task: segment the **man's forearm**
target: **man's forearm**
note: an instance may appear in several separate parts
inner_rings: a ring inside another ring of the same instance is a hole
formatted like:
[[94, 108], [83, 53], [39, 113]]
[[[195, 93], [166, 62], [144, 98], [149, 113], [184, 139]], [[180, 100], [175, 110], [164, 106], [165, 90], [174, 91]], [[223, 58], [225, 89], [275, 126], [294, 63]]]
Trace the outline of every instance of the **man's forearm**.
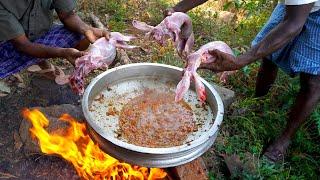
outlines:
[[183, 0], [181, 1], [180, 1], [177, 5], [173, 7], [174, 11], [179, 12], [186, 12], [208, 1], [209, 0]]
[[66, 28], [67, 28], [71, 31], [76, 32], [82, 34], [83, 34], [92, 27], [88, 25], [84, 22], [81, 19], [76, 13], [72, 12], [68, 13], [58, 13], [60, 20], [62, 21]]
[[239, 56], [238, 59], [240, 61], [245, 65], [249, 64], [261, 58], [265, 57], [275, 51], [283, 47], [293, 39], [299, 33], [301, 29], [297, 27], [293, 27], [290, 29], [287, 24], [288, 23], [280, 23], [277, 27], [270, 32], [260, 43], [253, 47], [247, 52], [244, 54]]
[[253, 47], [246, 53], [238, 57], [241, 64], [246, 65], [251, 63], [270, 54], [283, 47], [296, 37], [301, 31], [306, 21], [312, 7], [313, 7], [314, 3], [302, 5], [296, 6], [286, 6], [286, 14], [283, 21], [272, 30], [260, 43]]
[[31, 56], [38, 58], [51, 58], [64, 57], [65, 55], [63, 51], [65, 50], [62, 48], [51, 47], [40, 44], [29, 42], [31, 43], [19, 44], [20, 45], [13, 43], [18, 50], [19, 51]]

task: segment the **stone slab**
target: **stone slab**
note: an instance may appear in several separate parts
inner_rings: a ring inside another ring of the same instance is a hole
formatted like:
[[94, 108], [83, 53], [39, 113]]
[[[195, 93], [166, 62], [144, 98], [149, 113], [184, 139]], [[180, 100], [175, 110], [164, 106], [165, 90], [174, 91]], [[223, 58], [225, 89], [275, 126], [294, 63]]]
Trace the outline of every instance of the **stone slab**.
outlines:
[[235, 92], [229, 89], [219, 86], [215, 84], [211, 83], [211, 84], [217, 91], [221, 97], [222, 100], [224, 104], [225, 109], [226, 108], [228, 107], [234, 102], [235, 98]]
[[38, 94], [37, 95], [39, 99], [43, 99], [47, 101], [47, 105], [51, 105], [68, 104], [79, 104], [80, 98], [78, 95], [73, 92], [72, 91], [68, 84], [66, 85], [58, 85], [53, 81], [51, 81], [42, 77], [34, 76], [31, 81], [31, 85], [33, 89], [34, 92], [35, 90]]

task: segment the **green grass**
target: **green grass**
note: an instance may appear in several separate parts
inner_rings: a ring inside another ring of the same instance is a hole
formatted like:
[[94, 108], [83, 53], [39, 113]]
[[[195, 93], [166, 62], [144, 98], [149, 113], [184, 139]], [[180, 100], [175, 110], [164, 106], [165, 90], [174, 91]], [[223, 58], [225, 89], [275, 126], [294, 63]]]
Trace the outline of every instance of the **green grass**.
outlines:
[[[263, 158], [259, 158], [265, 145], [278, 136], [286, 124], [287, 113], [294, 102], [295, 96], [299, 89], [299, 78], [290, 78], [281, 72], [274, 86], [271, 91], [266, 97], [258, 99], [253, 97], [255, 84], [255, 80], [259, 65], [259, 61], [246, 67], [241, 70], [234, 76], [230, 80], [226, 87], [230, 88], [236, 92], [236, 100], [226, 114], [220, 134], [215, 144], [215, 148], [216, 154], [237, 154], [244, 161], [249, 156], [255, 157], [251, 163], [254, 164], [254, 170], [250, 171], [246, 170], [230, 178], [261, 179], [317, 179], [320, 173], [320, 147], [319, 143], [320, 135], [320, 108], [316, 109], [310, 118], [297, 133], [290, 147], [287, 158], [282, 162], [275, 164], [270, 163]], [[227, 42], [238, 54], [244, 51], [250, 47], [250, 43], [261, 28], [269, 16], [271, 12], [273, 4], [268, 1], [261, 1], [233, 1], [233, 3], [238, 3], [223, 8], [239, 14], [244, 12], [245, 18], [239, 21], [228, 24], [222, 24], [217, 22], [217, 14], [205, 12], [200, 9], [196, 9], [189, 13], [193, 20], [196, 42], [196, 47], [214, 40], [221, 40]], [[119, 1], [112, 0], [108, 1], [103, 1], [93, 10], [103, 17], [105, 13], [110, 15], [109, 27], [114, 31], [125, 31], [133, 18], [146, 21], [153, 24], [157, 24], [163, 18], [161, 10], [173, 3], [172, 2], [163, 0], [158, 1], [154, 0], [147, 1], [131, 0], [127, 1], [121, 0]], [[170, 46], [163, 48], [156, 47], [150, 47], [151, 60], [140, 56], [140, 61], [149, 61], [174, 65], [182, 67], [183, 63]], [[226, 179], [225, 167], [222, 166], [211, 170], [209, 174], [210, 179]], [[211, 72], [201, 72], [201, 74], [207, 81], [219, 83]]]

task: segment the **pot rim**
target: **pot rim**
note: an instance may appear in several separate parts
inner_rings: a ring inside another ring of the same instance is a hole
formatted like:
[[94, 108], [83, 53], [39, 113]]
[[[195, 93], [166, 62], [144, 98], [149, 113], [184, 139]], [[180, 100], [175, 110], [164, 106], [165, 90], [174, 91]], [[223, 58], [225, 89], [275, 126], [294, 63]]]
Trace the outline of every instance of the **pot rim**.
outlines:
[[215, 119], [213, 124], [207, 132], [199, 138], [195, 140], [190, 144], [185, 144], [178, 146], [169, 147], [161, 148], [155, 148], [145, 147], [139, 146], [122, 141], [114, 137], [107, 135], [92, 119], [94, 118], [90, 115], [89, 108], [89, 96], [91, 91], [94, 86], [100, 79], [109, 74], [118, 70], [127, 68], [140, 66], [161, 67], [174, 69], [182, 72], [184, 70], [181, 68], [169, 65], [154, 63], [135, 63], [133, 64], [125, 65], [114, 68], [106, 71], [102, 73], [92, 80], [88, 87], [86, 89], [82, 99], [82, 108], [87, 124], [96, 132], [102, 137], [106, 140], [120, 147], [133, 151], [142, 153], [155, 154], [166, 154], [177, 153], [189, 150], [198, 146], [204, 143], [212, 137], [218, 130], [222, 122], [224, 113], [224, 108], [223, 103], [220, 96], [213, 86], [206, 81], [202, 77], [201, 79], [202, 83], [211, 91], [215, 98], [217, 106], [217, 110]]

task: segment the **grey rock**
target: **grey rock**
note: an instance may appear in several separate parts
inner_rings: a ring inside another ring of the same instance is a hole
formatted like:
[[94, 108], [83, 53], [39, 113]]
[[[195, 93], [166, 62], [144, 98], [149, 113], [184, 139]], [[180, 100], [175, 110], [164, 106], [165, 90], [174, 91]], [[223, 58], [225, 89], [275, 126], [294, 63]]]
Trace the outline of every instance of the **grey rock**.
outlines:
[[235, 92], [226, 88], [219, 86], [215, 84], [211, 83], [211, 84], [217, 91], [221, 97], [222, 100], [224, 104], [224, 107], [227, 108], [234, 102], [235, 98]]
[[222, 156], [227, 167], [229, 172], [230, 172], [231, 176], [232, 177], [236, 178], [236, 177], [240, 178], [243, 173], [250, 174], [256, 174], [256, 162], [258, 161], [256, 157], [248, 152], [247, 151], [244, 155], [244, 157], [240, 159], [239, 155], [233, 154], [229, 155], [225, 154], [222, 154]]
[[[80, 97], [72, 91], [69, 85], [65, 85], [61, 86], [62, 85], [57, 85], [55, 82], [38, 76], [33, 76], [31, 83], [32, 88], [33, 86], [33, 91], [37, 91], [37, 97], [46, 101], [48, 106], [54, 105], [65, 104], [75, 104], [75, 105], [79, 104]], [[31, 105], [34, 106], [38, 106], [36, 105]]]
[[243, 163], [241, 161], [239, 156], [235, 154], [231, 155], [222, 155], [224, 159], [226, 165], [232, 177], [236, 177], [243, 171], [244, 167]]
[[9, 86], [5, 81], [1, 80], [0, 81], [0, 92], [7, 93], [9, 94], [11, 91], [10, 87]]
[[[26, 158], [21, 161], [15, 162], [0, 162], [0, 168], [2, 172], [1, 173], [0, 179], [10, 179], [15, 180], [13, 179], [38, 180], [81, 180], [74, 169], [71, 164], [66, 161], [61, 160], [61, 158], [53, 156], [34, 155]], [[2, 173], [3, 171], [6, 173]]]

